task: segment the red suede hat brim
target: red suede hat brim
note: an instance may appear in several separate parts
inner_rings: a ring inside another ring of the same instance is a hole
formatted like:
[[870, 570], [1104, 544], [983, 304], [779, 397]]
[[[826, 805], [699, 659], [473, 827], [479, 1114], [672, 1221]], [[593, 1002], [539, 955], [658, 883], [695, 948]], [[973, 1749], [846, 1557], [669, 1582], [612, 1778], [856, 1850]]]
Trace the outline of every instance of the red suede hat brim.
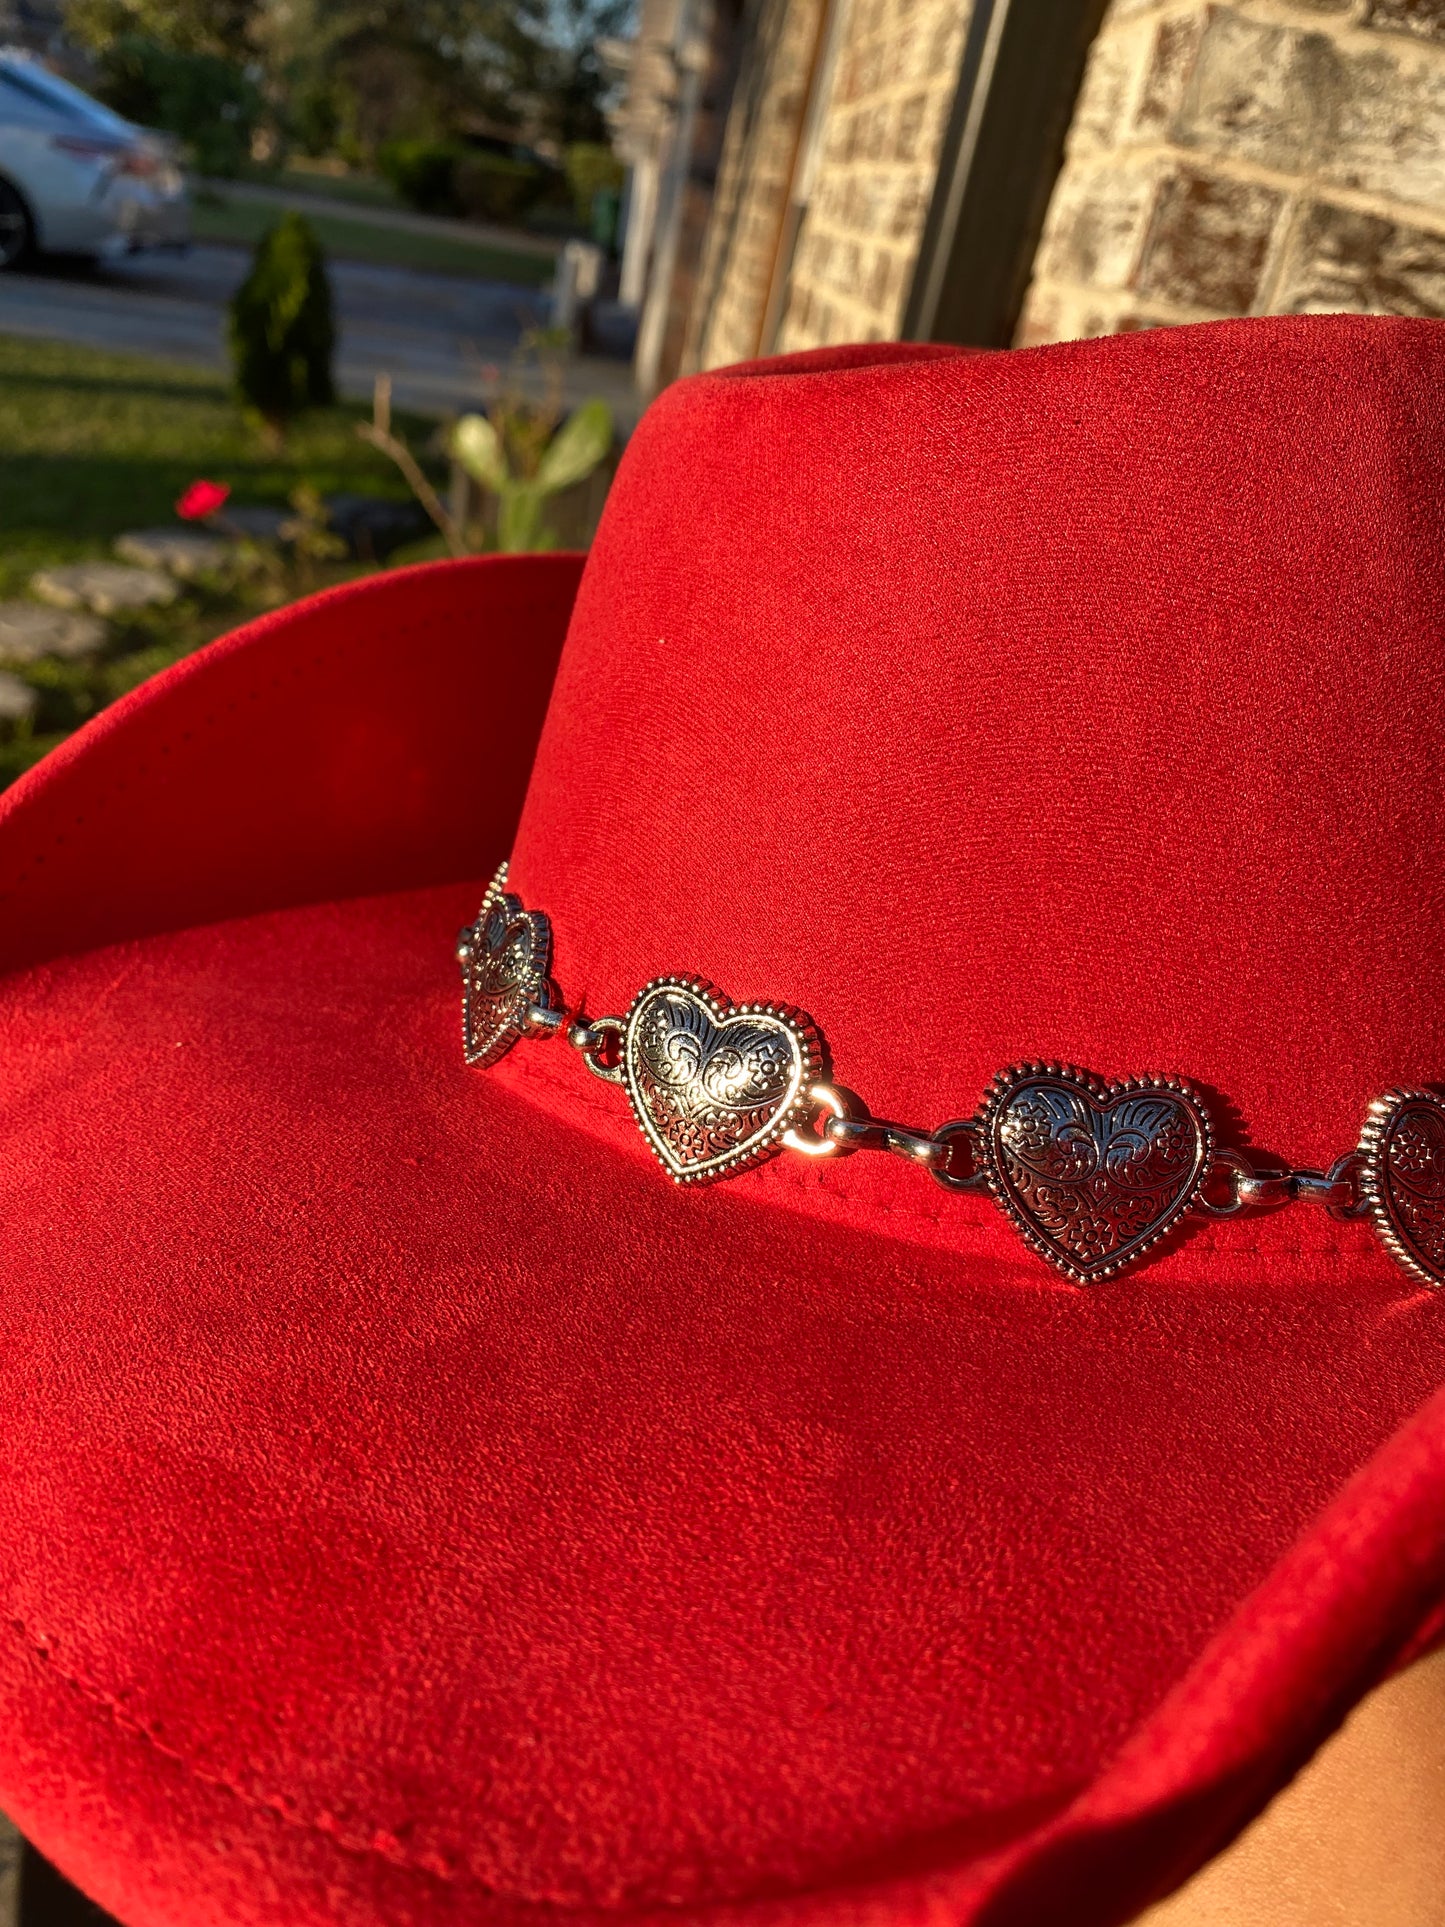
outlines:
[[[1444, 1340], [1435, 1302], [1369, 1266], [1275, 1285], [1221, 1283], [1208, 1239], [1176, 1253], [1166, 1292], [1139, 1278], [1081, 1294], [1021, 1256], [968, 1258], [790, 1211], [763, 1188], [676, 1193], [600, 1109], [461, 1070], [452, 939], [509, 836], [577, 568], [563, 560], [441, 568], [330, 597], [240, 635], [135, 696], [9, 799], [0, 820], [7, 977], [0, 994], [0, 1805], [128, 1927], [433, 1927], [539, 1918], [784, 1922], [1116, 1923], [1188, 1874], [1261, 1806], [1368, 1686], [1432, 1639], [1443, 1586]], [[326, 719], [379, 749], [337, 784], [321, 759], [257, 757], [255, 746]], [[415, 807], [383, 848], [371, 827], [399, 771], [425, 768]]]

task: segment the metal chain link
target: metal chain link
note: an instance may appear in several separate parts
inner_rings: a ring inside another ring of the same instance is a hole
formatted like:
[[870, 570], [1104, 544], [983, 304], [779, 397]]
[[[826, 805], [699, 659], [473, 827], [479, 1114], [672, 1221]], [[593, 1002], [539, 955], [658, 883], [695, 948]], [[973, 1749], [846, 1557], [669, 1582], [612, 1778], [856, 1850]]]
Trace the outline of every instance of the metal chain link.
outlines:
[[580, 1053], [588, 1070], [599, 1079], [614, 1084], [623, 1084], [624, 1074], [620, 1060], [614, 1064], [605, 1063], [601, 1054], [607, 1047], [609, 1037], [620, 1039], [626, 1028], [626, 1018], [614, 1016], [605, 1016], [597, 1018], [573, 1021], [566, 1032], [567, 1042]]
[[[834, 1085], [814, 1084], [807, 1094], [821, 1114], [811, 1134], [794, 1127], [781, 1139], [788, 1148], [819, 1160], [869, 1150], [893, 1154], [927, 1170], [941, 1186], [953, 1193], [981, 1192], [988, 1189], [987, 1173], [977, 1167], [962, 1176], [951, 1171], [957, 1139], [966, 1136], [974, 1147], [981, 1127], [975, 1118], [949, 1120], [930, 1133], [888, 1120], [873, 1118], [855, 1095]], [[1369, 1215], [1359, 1189], [1360, 1153], [1353, 1151], [1342, 1155], [1324, 1172], [1306, 1168], [1256, 1168], [1244, 1153], [1228, 1148], [1214, 1150], [1205, 1183], [1222, 1174], [1229, 1178], [1230, 1195], [1224, 1203], [1208, 1198], [1202, 1187], [1192, 1208], [1212, 1218], [1230, 1218], [1247, 1208], [1273, 1208], [1302, 1199], [1319, 1204], [1337, 1219], [1357, 1219]]]
[[1355, 1150], [1338, 1158], [1325, 1173], [1307, 1168], [1256, 1168], [1244, 1154], [1233, 1150], [1217, 1150], [1212, 1158], [1209, 1176], [1221, 1170], [1230, 1174], [1230, 1197], [1226, 1203], [1217, 1203], [1200, 1193], [1194, 1207], [1205, 1215], [1218, 1218], [1232, 1217], [1245, 1208], [1274, 1208], [1303, 1198], [1323, 1206], [1334, 1218], [1345, 1220], [1361, 1218], [1369, 1214], [1360, 1194], [1359, 1176], [1362, 1160]]
[[947, 1189], [958, 1193], [986, 1189], [986, 1177], [978, 1170], [959, 1177], [948, 1170], [955, 1157], [954, 1143], [960, 1135], [977, 1133], [975, 1120], [951, 1120], [930, 1133], [891, 1121], [872, 1117], [854, 1094], [832, 1085], [814, 1084], [808, 1092], [809, 1098], [826, 1116], [811, 1136], [795, 1127], [782, 1135], [784, 1146], [820, 1160], [868, 1149], [896, 1155], [926, 1170]]

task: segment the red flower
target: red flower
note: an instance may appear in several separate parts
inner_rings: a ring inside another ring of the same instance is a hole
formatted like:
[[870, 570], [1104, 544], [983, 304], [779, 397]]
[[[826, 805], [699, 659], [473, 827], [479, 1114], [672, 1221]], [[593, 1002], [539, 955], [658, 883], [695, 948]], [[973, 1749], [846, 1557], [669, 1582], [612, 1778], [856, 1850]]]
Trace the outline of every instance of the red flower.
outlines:
[[176, 513], [184, 520], [204, 520], [219, 511], [227, 501], [231, 492], [229, 486], [204, 479], [198, 479], [191, 484], [175, 504]]

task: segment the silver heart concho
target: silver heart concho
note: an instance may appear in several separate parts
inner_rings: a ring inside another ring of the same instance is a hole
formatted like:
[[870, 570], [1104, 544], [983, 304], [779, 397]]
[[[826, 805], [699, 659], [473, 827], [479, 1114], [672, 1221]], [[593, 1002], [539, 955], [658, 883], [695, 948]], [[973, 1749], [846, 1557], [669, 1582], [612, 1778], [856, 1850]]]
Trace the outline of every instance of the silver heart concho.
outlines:
[[477, 921], [460, 932], [456, 953], [463, 975], [463, 1044], [466, 1064], [484, 1068], [497, 1062], [527, 1030], [527, 1014], [534, 1005], [547, 1004], [551, 955], [551, 925], [545, 913], [525, 911], [517, 897], [506, 892], [508, 865], [503, 863], [486, 891]]
[[753, 1165], [777, 1148], [784, 1134], [811, 1109], [809, 1091], [821, 1067], [817, 1032], [803, 1012], [775, 1003], [733, 1006], [712, 986], [699, 979], [668, 977], [649, 982], [634, 1000], [620, 1037], [622, 1081], [641, 1129], [663, 1167], [678, 1185], [713, 1181]]
[[[663, 1167], [678, 1185], [710, 1182], [753, 1166], [785, 1145], [818, 1158], [866, 1148], [894, 1151], [928, 1170], [950, 1192], [988, 1189], [1032, 1250], [1076, 1283], [1091, 1284], [1124, 1270], [1161, 1241], [1192, 1207], [1225, 1218], [1244, 1208], [1311, 1198], [1340, 1218], [1370, 1216], [1384, 1245], [1402, 1266], [1431, 1287], [1445, 1286], [1445, 1099], [1431, 1091], [1394, 1089], [1372, 1103], [1359, 1146], [1325, 1171], [1256, 1169], [1241, 1152], [1215, 1149], [1210, 1116], [1199, 1094], [1181, 1080], [1151, 1076], [1107, 1084], [1072, 1066], [1030, 1062], [998, 1074], [975, 1118], [951, 1120], [930, 1133], [872, 1118], [847, 1092], [818, 1082], [823, 1053], [817, 1029], [801, 1011], [780, 1004], [731, 1005], [713, 986], [696, 977], [659, 977], [640, 990], [626, 1017], [586, 1019], [563, 1003], [550, 980], [551, 921], [507, 892], [505, 863], [489, 886], [477, 921], [457, 941], [464, 986], [464, 1048], [468, 1065], [494, 1065], [520, 1038], [564, 1035], [596, 1075], [625, 1087], [637, 1122]], [[975, 1171], [966, 1177], [949, 1168], [960, 1135], [972, 1142]], [[1201, 1193], [1213, 1174], [1230, 1179], [1230, 1202], [1208, 1201]]]
[[1426, 1283], [1437, 1287], [1445, 1282], [1445, 1101], [1430, 1091], [1400, 1089], [1373, 1100], [1360, 1142], [1360, 1185], [1365, 1203], [1381, 1240], [1401, 1264]]
[[980, 1108], [975, 1145], [992, 1194], [1033, 1250], [1078, 1284], [1092, 1283], [1117, 1273], [1161, 1240], [1194, 1203], [1207, 1176], [1213, 1151], [1210, 1118], [1197, 1094], [1182, 1081], [1144, 1077], [1108, 1085], [1071, 1066], [1033, 1062], [999, 1073]]

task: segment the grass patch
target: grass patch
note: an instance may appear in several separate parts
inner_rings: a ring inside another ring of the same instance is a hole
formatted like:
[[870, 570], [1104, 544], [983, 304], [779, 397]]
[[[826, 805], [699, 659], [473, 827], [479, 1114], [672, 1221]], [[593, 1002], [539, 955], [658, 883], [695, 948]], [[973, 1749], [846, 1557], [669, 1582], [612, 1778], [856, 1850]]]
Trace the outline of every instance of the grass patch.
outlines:
[[[344, 405], [302, 418], [280, 454], [268, 452], [243, 419], [223, 380], [208, 372], [75, 346], [0, 336], [0, 599], [22, 597], [35, 570], [56, 564], [111, 556], [114, 539], [128, 529], [175, 524], [173, 501], [199, 475], [231, 484], [234, 502], [286, 505], [292, 490], [305, 481], [324, 493], [345, 491], [404, 498], [407, 490], [391, 464], [354, 435], [364, 409]], [[115, 625], [101, 655], [83, 663], [42, 662], [9, 666], [38, 691], [41, 707], [29, 730], [0, 722], [0, 788], [91, 714], [138, 682], [282, 599], [266, 579], [232, 572], [187, 588], [176, 605]], [[325, 565], [315, 586], [369, 572], [362, 564]], [[416, 417], [400, 423], [416, 448], [425, 446], [432, 425]]]
[[380, 177], [359, 173], [335, 174], [328, 171], [292, 165], [273, 171], [256, 170], [248, 177], [256, 185], [284, 192], [303, 193], [337, 201], [346, 205], [393, 210], [402, 210], [403, 203], [392, 185]]
[[[345, 404], [301, 418], [280, 454], [269, 453], [243, 418], [222, 377], [206, 371], [83, 347], [0, 336], [0, 597], [21, 594], [34, 570], [55, 563], [108, 555], [114, 538], [127, 529], [171, 524], [174, 501], [189, 481], [203, 475], [231, 484], [235, 501], [285, 505], [293, 488], [305, 480], [324, 492], [347, 490], [403, 498], [407, 491], [391, 465], [354, 435], [365, 408]], [[413, 419], [405, 425], [415, 441], [426, 440], [429, 424]]]
[[[549, 256], [501, 248], [489, 243], [429, 234], [371, 221], [339, 208], [335, 214], [307, 212], [306, 217], [327, 252], [337, 258], [457, 275], [532, 288], [547, 286], [554, 278], [556, 264]], [[280, 198], [273, 204], [207, 189], [195, 195], [192, 213], [192, 231], [196, 241], [253, 246], [278, 218], [285, 205]]]

